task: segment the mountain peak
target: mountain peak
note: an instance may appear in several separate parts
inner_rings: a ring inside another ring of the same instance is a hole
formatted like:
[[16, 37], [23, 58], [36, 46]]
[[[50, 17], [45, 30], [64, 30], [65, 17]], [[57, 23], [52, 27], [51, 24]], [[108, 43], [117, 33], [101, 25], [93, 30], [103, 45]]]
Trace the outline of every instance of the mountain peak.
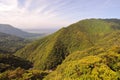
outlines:
[[23, 49], [17, 52], [16, 55], [24, 58], [34, 62], [34, 64], [35, 68], [40, 69], [54, 69], [57, 65], [61, 64], [64, 59], [70, 54], [77, 50], [81, 50], [80, 51], [91, 47], [97, 45], [95, 44], [106, 35], [107, 35], [115, 31], [120, 29], [120, 25], [115, 22], [110, 21], [110, 22], [107, 21], [103, 19], [104, 20], [96, 19], [86, 19], [73, 24], [67, 27], [61, 29], [53, 34], [48, 36], [33, 43], [27, 46]]

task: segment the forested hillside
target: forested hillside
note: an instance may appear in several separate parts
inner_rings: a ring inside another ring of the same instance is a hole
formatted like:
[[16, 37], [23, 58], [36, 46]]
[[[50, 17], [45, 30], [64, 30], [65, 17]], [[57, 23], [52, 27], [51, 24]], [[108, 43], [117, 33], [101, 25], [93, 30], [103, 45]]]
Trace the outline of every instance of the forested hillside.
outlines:
[[109, 22], [104, 20], [98, 19], [86, 19], [88, 20], [83, 20], [73, 24], [67, 27], [61, 29], [55, 33], [37, 41], [36, 41], [22, 49], [23, 50], [19, 50], [15, 55], [16, 55], [23, 58], [31, 61], [34, 62], [34, 68], [44, 70], [49, 70], [54, 69], [58, 66], [57, 65], [61, 64], [64, 59], [70, 54], [74, 52], [79, 50], [81, 51], [96, 45], [96, 44], [101, 42], [100, 40], [104, 37], [110, 34], [112, 34], [112, 32], [118, 31], [120, 27], [120, 25], [116, 22], [109, 21]]
[[26, 69], [32, 68], [32, 63], [23, 59], [10, 54], [0, 54], [0, 66], [1, 64], [0, 68], [0, 72], [4, 72], [5, 71], [8, 69], [13, 69], [19, 67]]
[[120, 71], [119, 73], [120, 67], [120, 31], [118, 32], [113, 32], [113, 33], [108, 35], [102, 39], [101, 39], [99, 43], [92, 47], [82, 51], [77, 50], [79, 51], [74, 52], [67, 57], [60, 66], [57, 67], [57, 69], [47, 76], [44, 80], [119, 80], [120, 78]]
[[3, 33], [0, 32], [0, 53], [14, 53], [18, 50], [24, 47], [24, 46], [31, 41], [27, 40], [26, 40], [22, 38], [15, 36]]
[[119, 80], [120, 78], [120, 20], [118, 19], [85, 19], [87, 20], [82, 20], [76, 23], [72, 24], [67, 27], [65, 27], [52, 34], [41, 39], [39, 39], [28, 44], [23, 48], [17, 51], [14, 55], [2, 54], [0, 56], [0, 63], [1, 67], [0, 68], [1, 72], [0, 76], [0, 80], [29, 80]]

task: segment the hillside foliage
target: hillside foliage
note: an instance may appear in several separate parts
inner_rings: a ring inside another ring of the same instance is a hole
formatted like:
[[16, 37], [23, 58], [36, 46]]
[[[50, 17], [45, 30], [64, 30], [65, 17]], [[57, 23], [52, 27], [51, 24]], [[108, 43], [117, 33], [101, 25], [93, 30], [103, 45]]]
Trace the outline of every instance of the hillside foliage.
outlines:
[[19, 67], [23, 68], [24, 69], [28, 69], [33, 67], [32, 63], [28, 61], [23, 59], [10, 54], [0, 54], [0, 72], [5, 72], [3, 71], [15, 69]]
[[98, 19], [86, 19], [73, 24], [67, 27], [61, 29], [53, 34], [50, 35], [42, 39], [36, 41], [31, 44], [28, 45], [24, 48], [18, 51], [17, 52], [15, 55], [31, 61], [34, 63], [34, 67], [35, 69], [48, 70], [54, 70], [57, 66], [57, 65], [61, 64], [64, 59], [70, 54], [74, 52], [79, 50], [80, 51], [87, 49], [96, 45], [98, 44], [96, 43], [101, 43], [100, 39], [101, 40], [108, 35], [113, 34], [111, 33], [119, 31], [120, 25], [114, 22], [109, 22], [104, 20]]
[[0, 53], [11, 53], [11, 54], [16, 52], [18, 50], [22, 48], [28, 43], [31, 41], [27, 40], [26, 40], [22, 38], [15, 36], [3, 33], [0, 32]]
[[61, 65], [57, 67], [57, 69], [48, 75], [44, 80], [119, 80], [120, 78], [120, 54], [119, 49], [120, 51], [120, 46], [118, 47], [119, 46], [114, 46], [108, 49], [106, 49], [99, 47], [101, 48], [91, 48], [87, 50], [83, 51], [78, 51], [74, 53], [73, 53], [67, 57]]
[[[67, 27], [65, 27], [54, 33], [50, 35], [32, 42], [28, 44], [23, 48], [17, 51], [14, 55], [8, 54], [0, 54], [0, 80], [120, 80], [120, 20], [118, 19], [86, 19], [70, 25]], [[15, 42], [16, 38], [12, 39], [10, 40]], [[7, 41], [5, 40], [9, 38], [5, 38], [4, 40], [0, 39], [3, 41]], [[12, 48], [8, 48], [9, 49], [8, 50]], [[9, 47], [10, 43], [8, 46]]]

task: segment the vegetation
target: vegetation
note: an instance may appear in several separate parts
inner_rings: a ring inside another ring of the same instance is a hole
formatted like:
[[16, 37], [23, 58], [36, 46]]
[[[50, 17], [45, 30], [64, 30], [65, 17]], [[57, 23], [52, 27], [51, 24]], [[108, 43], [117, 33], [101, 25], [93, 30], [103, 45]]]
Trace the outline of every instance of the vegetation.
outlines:
[[[58, 68], [43, 79], [46, 80], [118, 80], [120, 79], [120, 41], [119, 36], [115, 38], [116, 34], [120, 33], [120, 32], [117, 32], [111, 35], [107, 36], [107, 38], [103, 39], [105, 41], [101, 44], [97, 44], [97, 45], [83, 51], [77, 51], [69, 55], [60, 66], [56, 67]], [[113, 36], [114, 35], [113, 39], [107, 40], [105, 39], [108, 39]], [[114, 40], [114, 39], [117, 39], [115, 43]], [[119, 44], [115, 44], [116, 42], [119, 43]], [[107, 43], [108, 42], [110, 43]]]
[[24, 47], [26, 43], [27, 44], [29, 41], [22, 38], [11, 35], [3, 33], [0, 32], [0, 53], [14, 53], [18, 50]]
[[104, 53], [98, 56], [88, 56], [81, 59], [72, 61], [66, 62], [59, 66], [58, 67], [55, 71], [48, 75], [44, 80], [118, 80], [120, 79], [119, 76], [119, 67], [120, 67], [119, 63], [120, 59], [119, 61], [120, 54], [119, 56], [116, 52], [116, 56], [115, 53], [112, 53], [108, 54]]
[[35, 70], [25, 70], [21, 68], [18, 68], [14, 70], [9, 70], [5, 72], [0, 74], [0, 80], [41, 80], [50, 72], [45, 71]]
[[32, 63], [28, 61], [23, 59], [10, 54], [0, 54], [0, 72], [3, 72], [10, 69], [14, 69], [20, 67], [26, 69], [32, 68], [33, 67]]

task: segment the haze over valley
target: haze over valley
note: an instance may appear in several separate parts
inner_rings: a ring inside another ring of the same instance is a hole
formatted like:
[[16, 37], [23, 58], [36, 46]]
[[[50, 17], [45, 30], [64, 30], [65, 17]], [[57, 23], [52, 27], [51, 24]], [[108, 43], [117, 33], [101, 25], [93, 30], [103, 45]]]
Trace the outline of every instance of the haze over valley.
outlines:
[[25, 31], [32, 33], [41, 33], [50, 34], [55, 32], [59, 29], [52, 28], [54, 29], [22, 29]]

